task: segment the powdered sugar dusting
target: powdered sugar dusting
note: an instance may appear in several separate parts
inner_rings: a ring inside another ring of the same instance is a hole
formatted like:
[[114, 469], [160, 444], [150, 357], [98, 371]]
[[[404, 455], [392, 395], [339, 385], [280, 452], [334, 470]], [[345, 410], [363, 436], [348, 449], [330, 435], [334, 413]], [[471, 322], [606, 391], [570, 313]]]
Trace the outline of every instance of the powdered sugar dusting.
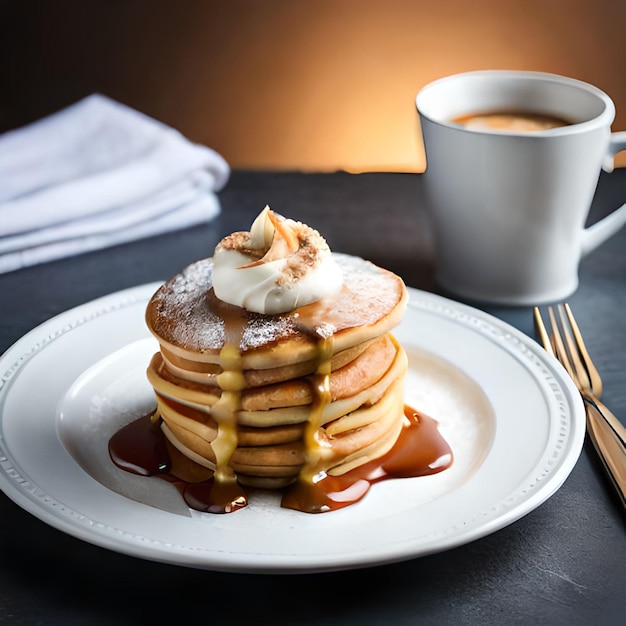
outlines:
[[392, 310], [396, 305], [402, 294], [403, 287], [401, 281], [393, 274], [359, 257], [342, 254], [334, 253], [336, 260], [344, 272], [344, 289], [341, 297], [333, 303], [333, 309], [341, 318], [352, 319], [354, 323], [361, 325], [373, 324]]
[[211, 288], [212, 266], [211, 260], [205, 259], [190, 265], [163, 285], [154, 295], [148, 306], [147, 319], [152, 322], [152, 330], [158, 336], [175, 345], [186, 346], [196, 350], [218, 350], [224, 343], [224, 322], [206, 306], [206, 293]]
[[[152, 331], [166, 342], [199, 352], [218, 351], [223, 347], [225, 339], [224, 321], [210, 306], [208, 295], [212, 289], [213, 263], [211, 259], [203, 259], [190, 265], [163, 285], [155, 294], [149, 304], [146, 316]], [[324, 309], [328, 311], [328, 317], [320, 314], [315, 331], [321, 337], [351, 327], [373, 324], [386, 315], [395, 307], [402, 296], [403, 286], [398, 277], [358, 257], [335, 253], [334, 257], [343, 272], [344, 286], [340, 293], [330, 297], [324, 304]], [[269, 345], [280, 340], [300, 335], [302, 330], [296, 314], [265, 315], [248, 312], [240, 347], [242, 352]]]

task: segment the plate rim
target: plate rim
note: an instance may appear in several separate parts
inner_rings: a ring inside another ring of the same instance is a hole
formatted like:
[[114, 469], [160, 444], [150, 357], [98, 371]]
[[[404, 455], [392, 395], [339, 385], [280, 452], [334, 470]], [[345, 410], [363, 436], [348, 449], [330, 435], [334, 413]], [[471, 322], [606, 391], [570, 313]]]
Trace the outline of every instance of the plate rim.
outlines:
[[[559, 362], [521, 331], [487, 312], [433, 293], [408, 287], [409, 297], [408, 307], [450, 317], [467, 327], [468, 322], [496, 332], [493, 341], [512, 341], [552, 376], [564, 394], [572, 425], [568, 446], [550, 478], [520, 503], [514, 504], [482, 525], [451, 536], [441, 535], [426, 549], [410, 552], [403, 550], [390, 551], [387, 545], [382, 555], [371, 550], [359, 555], [349, 554], [350, 558], [329, 560], [329, 555], [306, 555], [304, 561], [294, 564], [293, 555], [262, 555], [261, 562], [250, 563], [243, 559], [233, 558], [233, 554], [212, 556], [184, 553], [175, 549], [157, 549], [148, 543], [117, 540], [94, 530], [94, 526], [68, 516], [61, 517], [46, 504], [54, 494], [43, 494], [39, 500], [29, 495], [23, 479], [4, 447], [4, 406], [13, 378], [21, 368], [57, 338], [106, 314], [146, 301], [163, 282], [158, 281], [124, 289], [95, 299], [58, 314], [27, 332], [0, 356], [0, 489], [19, 506], [49, 525], [94, 545], [144, 559], [217, 571], [252, 573], [312, 573], [369, 567], [416, 558], [467, 544], [513, 523], [539, 506], [555, 493], [571, 473], [581, 453], [585, 434], [584, 411], [577, 389]], [[82, 514], [76, 510], [77, 519]]]

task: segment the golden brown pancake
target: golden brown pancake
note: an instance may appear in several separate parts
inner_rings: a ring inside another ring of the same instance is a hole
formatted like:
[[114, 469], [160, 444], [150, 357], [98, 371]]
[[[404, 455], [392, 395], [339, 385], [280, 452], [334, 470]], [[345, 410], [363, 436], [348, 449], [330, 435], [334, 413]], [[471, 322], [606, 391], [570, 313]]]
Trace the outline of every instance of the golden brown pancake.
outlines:
[[154, 295], [147, 306], [146, 319], [148, 327], [166, 352], [192, 361], [220, 365], [220, 351], [227, 342], [228, 320], [233, 326], [238, 322], [243, 323], [243, 332], [237, 334], [238, 346], [242, 359], [241, 370], [263, 370], [315, 360], [318, 356], [318, 340], [327, 335], [333, 336], [333, 355], [389, 331], [399, 324], [404, 313], [407, 295], [403, 281], [394, 274], [358, 257], [334, 254], [344, 276], [344, 287], [339, 293], [286, 314], [266, 315], [248, 312], [218, 300], [211, 290], [212, 260], [207, 259], [196, 262], [168, 281]]
[[286, 314], [268, 315], [252, 313], [217, 300], [211, 288], [212, 262], [209, 258], [193, 264], [163, 285], [150, 300], [146, 312], [146, 322], [161, 346], [148, 367], [148, 377], [155, 390], [164, 433], [176, 457], [175, 469], [183, 476], [204, 476], [222, 466], [233, 472], [241, 484], [266, 488], [282, 487], [296, 480], [304, 472], [343, 473], [384, 454], [394, 445], [404, 421], [403, 380], [407, 365], [406, 355], [389, 332], [401, 321], [406, 304], [407, 292], [401, 278], [362, 259], [336, 253], [335, 257], [343, 274], [343, 288], [339, 293]]

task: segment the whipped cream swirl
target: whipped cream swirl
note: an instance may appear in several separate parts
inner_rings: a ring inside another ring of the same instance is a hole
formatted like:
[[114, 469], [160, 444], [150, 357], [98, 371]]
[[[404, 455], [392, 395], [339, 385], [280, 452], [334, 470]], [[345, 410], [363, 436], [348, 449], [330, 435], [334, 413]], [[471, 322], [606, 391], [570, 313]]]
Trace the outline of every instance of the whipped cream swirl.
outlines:
[[236, 232], [226, 237], [217, 245], [214, 255], [213, 286], [216, 296], [221, 300], [257, 313], [274, 314], [289, 312], [297, 308], [320, 300], [339, 291], [343, 282], [341, 270], [333, 258], [325, 239], [311, 227], [276, 214], [266, 206], [253, 223], [249, 232]]

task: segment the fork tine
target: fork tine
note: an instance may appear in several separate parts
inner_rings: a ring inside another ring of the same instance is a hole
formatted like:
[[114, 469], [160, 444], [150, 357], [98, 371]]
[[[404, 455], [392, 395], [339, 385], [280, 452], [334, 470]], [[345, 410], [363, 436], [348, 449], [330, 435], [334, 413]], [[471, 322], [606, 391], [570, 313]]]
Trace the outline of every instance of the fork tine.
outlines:
[[[579, 349], [580, 347], [578, 340], [582, 341], [582, 337], [579, 330], [576, 343], [568, 329], [573, 318], [571, 311], [567, 314], [568, 307], [559, 305], [558, 310], [561, 326], [561, 331], [572, 368], [576, 373], [577, 378], [580, 384], [583, 389], [591, 389], [591, 381], [588, 374], [588, 370], [582, 359], [582, 355]], [[573, 327], [571, 327], [572, 332], [575, 332]]]
[[579, 379], [570, 359], [562, 338], [553, 308], [551, 306], [547, 308], [552, 331], [552, 335], [551, 335], [554, 352], [557, 358], [565, 368], [570, 376], [576, 383], [579, 388]]
[[585, 397], [590, 398], [593, 402], [600, 410], [603, 416], [619, 439], [622, 445], [626, 446], [626, 428], [608, 408], [600, 401], [599, 397], [602, 392], [602, 383], [601, 378], [587, 351], [580, 331], [569, 305], [565, 304], [564, 308], [576, 340], [581, 361], [581, 371], [584, 372], [584, 380], [579, 378], [580, 382], [586, 383], [581, 391]]
[[587, 350], [581, 333], [568, 303], [564, 303], [564, 308], [577, 345], [581, 360], [589, 379], [590, 387], [594, 394], [599, 397], [603, 390], [601, 377], [589, 355]]
[[[566, 303], [563, 307], [564, 313], [559, 307], [559, 315], [561, 319], [563, 336], [569, 348], [562, 347], [562, 340], [555, 322], [553, 312], [549, 311], [553, 320], [552, 337], [557, 349], [557, 356], [575, 382], [584, 398], [593, 403], [600, 411], [623, 446], [626, 445], [626, 428], [608, 408], [599, 399], [598, 395], [602, 390], [601, 379], [586, 350], [583, 339], [570, 307]], [[566, 315], [576, 341], [571, 336], [567, 328], [568, 324], [565, 319]]]
[[543, 321], [539, 307], [535, 306], [533, 309], [533, 314], [535, 330], [539, 336], [544, 349], [548, 352], [553, 356], [555, 356], [553, 348], [547, 331]]

